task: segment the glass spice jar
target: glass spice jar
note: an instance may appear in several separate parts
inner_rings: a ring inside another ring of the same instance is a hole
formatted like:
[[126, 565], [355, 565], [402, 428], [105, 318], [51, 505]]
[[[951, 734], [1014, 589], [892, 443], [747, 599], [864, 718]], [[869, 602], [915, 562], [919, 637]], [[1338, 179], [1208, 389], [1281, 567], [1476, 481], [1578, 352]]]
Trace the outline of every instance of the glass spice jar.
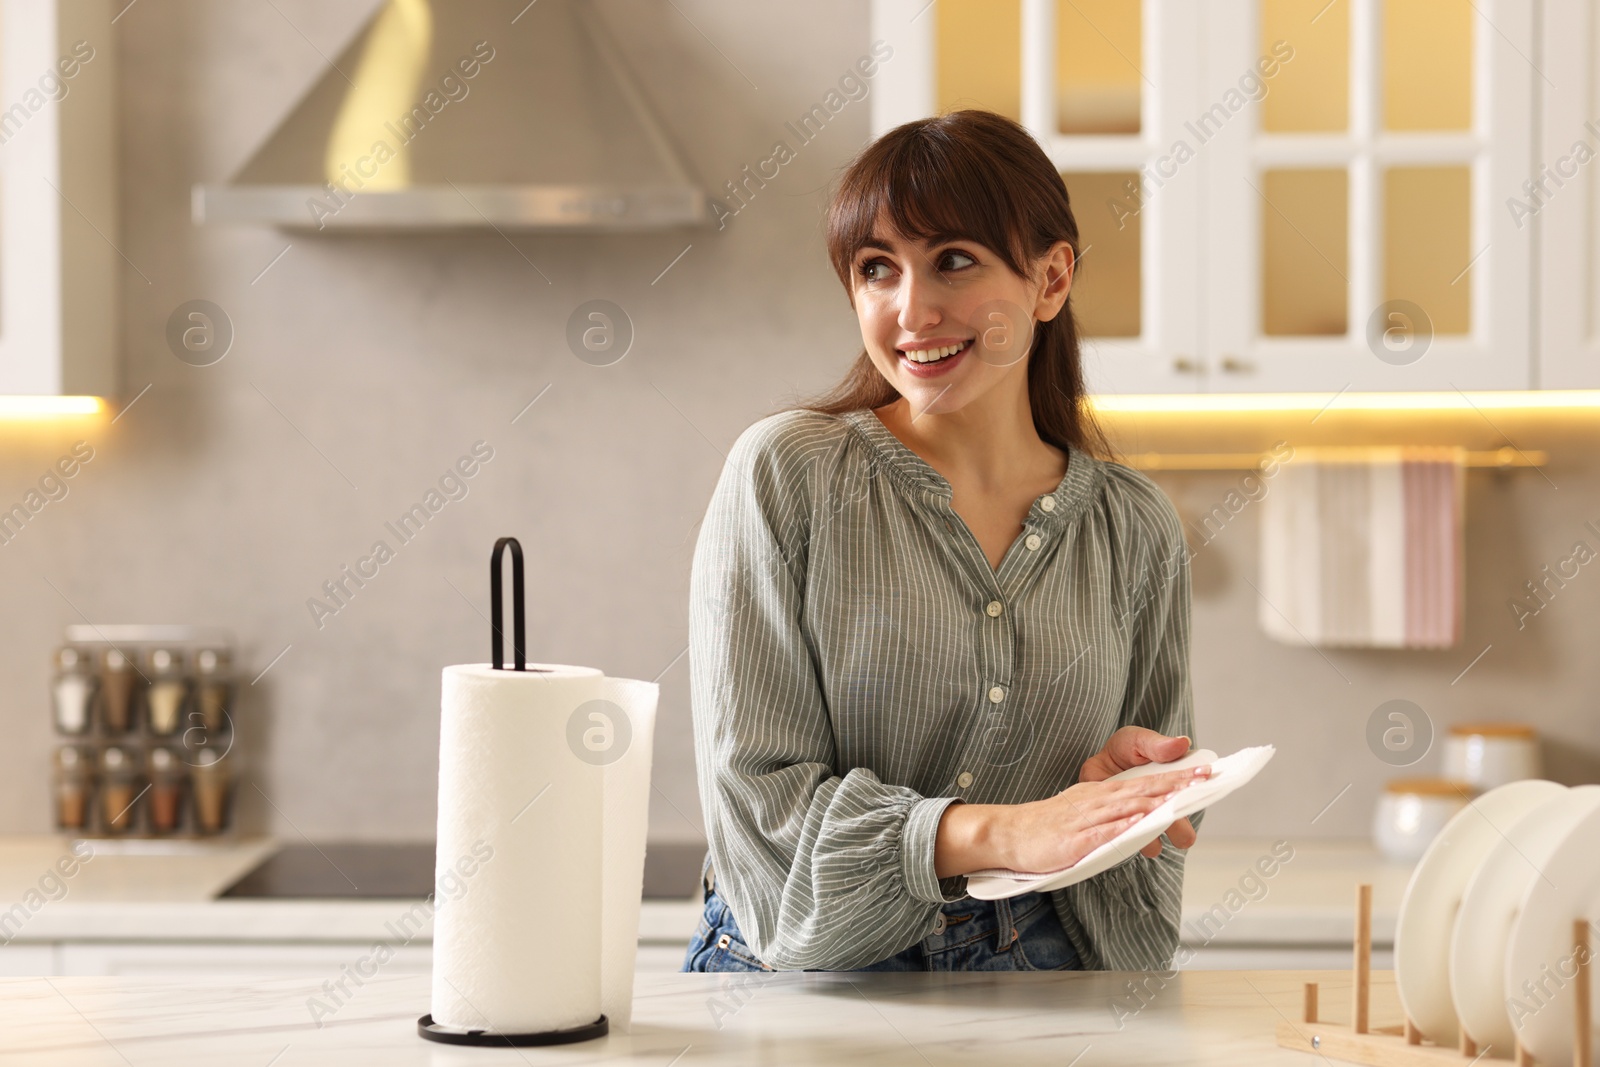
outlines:
[[99, 702], [102, 722], [106, 731], [112, 733], [126, 733], [133, 727], [134, 709], [134, 697], [138, 676], [134, 665], [127, 655], [117, 648], [109, 647], [102, 652], [100, 667]]
[[58, 747], [54, 754], [55, 774], [55, 817], [57, 828], [65, 830], [84, 830], [88, 827], [91, 801], [93, 794], [93, 771], [90, 757], [83, 748], [71, 744]]
[[218, 833], [226, 827], [230, 814], [232, 786], [231, 767], [216, 749], [204, 748], [198, 752], [192, 771], [192, 784], [197, 827], [202, 833]]
[[147, 721], [150, 731], [156, 735], [167, 736], [176, 732], [181, 724], [189, 690], [189, 681], [183, 672], [183, 657], [181, 652], [163, 648], [155, 648], [148, 655], [148, 686], [146, 694]]
[[66, 645], [55, 652], [56, 671], [52, 684], [52, 702], [56, 729], [63, 734], [85, 734], [91, 725], [91, 704], [96, 686], [96, 682], [92, 660], [84, 650]]
[[137, 765], [127, 749], [112, 744], [101, 752], [101, 808], [103, 829], [110, 833], [125, 833], [136, 824], [136, 804], [140, 796], [138, 789], [139, 774]]
[[207, 738], [217, 737], [229, 721], [233, 684], [230, 653], [225, 649], [203, 648], [196, 655], [196, 702], [198, 706], [199, 722]]
[[148, 812], [150, 828], [157, 833], [170, 833], [178, 829], [181, 822], [183, 796], [186, 776], [184, 765], [171, 748], [158, 746], [151, 749], [148, 756], [149, 798]]

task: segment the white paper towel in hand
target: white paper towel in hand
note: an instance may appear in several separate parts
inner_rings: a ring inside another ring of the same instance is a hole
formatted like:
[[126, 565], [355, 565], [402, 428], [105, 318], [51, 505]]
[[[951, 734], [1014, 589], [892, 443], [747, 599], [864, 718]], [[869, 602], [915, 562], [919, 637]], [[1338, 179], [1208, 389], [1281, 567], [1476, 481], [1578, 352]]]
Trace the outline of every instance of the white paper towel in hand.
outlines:
[[618, 1031], [629, 1028], [647, 820], [651, 746], [659, 687], [652, 683], [608, 678], [594, 668], [532, 663], [522, 672], [476, 664], [446, 667], [443, 673], [432, 1006], [435, 1024], [514, 1034], [591, 1024], [603, 1011]]

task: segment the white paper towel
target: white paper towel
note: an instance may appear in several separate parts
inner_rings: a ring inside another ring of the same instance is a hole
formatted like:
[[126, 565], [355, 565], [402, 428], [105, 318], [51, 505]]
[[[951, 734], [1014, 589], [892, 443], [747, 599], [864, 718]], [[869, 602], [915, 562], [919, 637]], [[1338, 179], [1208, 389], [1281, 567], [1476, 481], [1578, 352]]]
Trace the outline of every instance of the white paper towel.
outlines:
[[597, 669], [556, 664], [530, 664], [524, 673], [475, 664], [446, 667], [443, 671], [432, 1009], [434, 1023], [510, 1034], [561, 1029], [590, 1024], [603, 1012], [619, 1032], [629, 1028], [647, 820], [651, 746], [659, 687], [653, 683], [607, 678]]
[[621, 755], [605, 766], [601, 973], [601, 1006], [615, 1031], [630, 1033], [635, 965], [637, 958], [647, 832], [654, 728], [659, 689], [656, 683], [606, 677], [603, 698], [618, 707], [627, 715], [631, 735]]

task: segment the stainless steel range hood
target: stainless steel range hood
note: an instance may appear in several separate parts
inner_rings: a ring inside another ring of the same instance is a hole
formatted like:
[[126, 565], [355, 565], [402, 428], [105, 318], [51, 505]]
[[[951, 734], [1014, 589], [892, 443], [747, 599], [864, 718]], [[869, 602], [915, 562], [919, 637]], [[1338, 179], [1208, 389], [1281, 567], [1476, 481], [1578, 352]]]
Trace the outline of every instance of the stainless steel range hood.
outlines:
[[482, 227], [534, 230], [644, 230], [707, 224], [711, 217], [706, 194], [693, 178], [589, 0], [388, 0], [242, 169], [226, 184], [193, 187], [195, 223], [254, 223], [315, 230], [419, 230]]

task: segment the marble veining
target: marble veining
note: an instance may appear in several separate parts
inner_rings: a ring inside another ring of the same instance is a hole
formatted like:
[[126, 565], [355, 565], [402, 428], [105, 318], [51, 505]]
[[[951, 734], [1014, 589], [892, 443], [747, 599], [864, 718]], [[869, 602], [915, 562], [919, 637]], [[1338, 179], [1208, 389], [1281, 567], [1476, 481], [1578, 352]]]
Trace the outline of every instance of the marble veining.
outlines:
[[[2, 1062], [50, 1065], [180, 1065], [210, 1063], [280, 1067], [317, 1064], [455, 1065], [632, 1063], [656, 1065], [973, 1064], [1042, 1067], [1157, 1064], [1315, 1064], [1309, 1056], [1276, 1047], [1273, 1030], [1282, 1019], [1298, 1019], [1303, 981], [1321, 982], [1325, 1015], [1340, 1021], [1348, 1007], [1348, 972], [1194, 971], [1170, 975], [1113, 973], [904, 973], [640, 974], [636, 986], [634, 1031], [574, 1046], [514, 1049], [463, 1048], [426, 1042], [415, 1033], [415, 1019], [429, 1008], [427, 975], [382, 976], [369, 980], [333, 1015], [315, 1022], [307, 1005], [321, 984], [313, 978], [32, 978], [0, 980], [9, 1032], [0, 1053]], [[1391, 972], [1374, 974], [1373, 1020], [1379, 1024], [1399, 1019]]]

